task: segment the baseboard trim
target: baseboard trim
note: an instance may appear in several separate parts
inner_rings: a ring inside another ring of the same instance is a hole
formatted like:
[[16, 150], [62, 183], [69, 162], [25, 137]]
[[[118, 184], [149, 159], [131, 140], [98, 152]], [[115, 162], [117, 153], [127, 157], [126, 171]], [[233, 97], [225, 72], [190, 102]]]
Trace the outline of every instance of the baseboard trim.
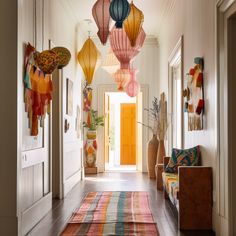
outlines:
[[25, 235], [42, 219], [48, 212], [52, 207], [52, 193], [49, 193], [34, 204], [34, 205], [22, 212], [22, 227], [21, 231], [23, 235]]
[[67, 195], [78, 182], [81, 181], [82, 177], [82, 169], [80, 169], [80, 170], [75, 173], [75, 174], [71, 176], [67, 179], [65, 181], [63, 184], [63, 198]]

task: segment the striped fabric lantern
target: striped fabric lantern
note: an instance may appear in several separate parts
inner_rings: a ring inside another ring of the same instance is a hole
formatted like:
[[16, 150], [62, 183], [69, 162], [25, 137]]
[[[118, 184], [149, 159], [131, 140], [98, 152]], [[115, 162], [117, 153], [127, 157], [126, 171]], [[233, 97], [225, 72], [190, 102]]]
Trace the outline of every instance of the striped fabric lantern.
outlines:
[[128, 16], [130, 12], [130, 6], [128, 1], [126, 0], [112, 0], [111, 4], [110, 5], [110, 10], [109, 8], [111, 18], [116, 22], [115, 26], [117, 27], [115, 28], [122, 28], [123, 24], [123, 22]]
[[130, 67], [130, 63], [135, 56], [140, 52], [141, 48], [142, 47], [146, 37], [146, 35], [143, 29], [141, 28], [140, 32], [136, 41], [136, 43], [135, 47], [132, 47], [128, 37], [124, 29], [118, 29], [114, 27], [113, 28], [110, 35], [110, 41], [111, 47], [118, 60], [120, 61], [121, 65], [121, 69], [129, 69]]
[[136, 77], [137, 71], [138, 70], [132, 69], [130, 71], [130, 80], [127, 85], [126, 84], [125, 90], [128, 96], [133, 97], [137, 96], [140, 91], [140, 84], [136, 81]]
[[144, 20], [144, 16], [142, 11], [137, 8], [133, 3], [133, 0], [130, 5], [131, 11], [130, 9], [130, 13], [126, 20], [124, 22], [124, 27], [128, 37], [131, 43], [131, 46], [134, 47], [136, 43], [136, 40], [138, 36], [142, 26]]
[[97, 34], [102, 44], [105, 45], [107, 41], [109, 33], [110, 24], [111, 20], [109, 11], [110, 5], [110, 0], [97, 0], [92, 9], [92, 14], [95, 21], [99, 30]]

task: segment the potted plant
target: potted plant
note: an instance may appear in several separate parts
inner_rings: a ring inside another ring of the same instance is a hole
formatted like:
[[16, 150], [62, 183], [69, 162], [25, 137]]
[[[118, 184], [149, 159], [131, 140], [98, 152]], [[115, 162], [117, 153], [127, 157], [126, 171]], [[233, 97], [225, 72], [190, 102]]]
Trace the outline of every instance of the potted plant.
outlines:
[[88, 112], [87, 122], [83, 122], [83, 127], [87, 128], [87, 139], [85, 145], [85, 151], [86, 163], [88, 167], [95, 167], [96, 160], [97, 154], [97, 140], [96, 142], [97, 134], [97, 130], [99, 126], [104, 126], [104, 117], [102, 116], [98, 116], [96, 111], [92, 109]]

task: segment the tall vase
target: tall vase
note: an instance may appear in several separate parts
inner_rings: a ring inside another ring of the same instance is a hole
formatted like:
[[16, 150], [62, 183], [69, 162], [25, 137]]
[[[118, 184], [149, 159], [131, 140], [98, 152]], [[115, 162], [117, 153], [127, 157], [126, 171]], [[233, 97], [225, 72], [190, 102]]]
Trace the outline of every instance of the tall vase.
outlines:
[[148, 170], [148, 174], [149, 178], [156, 178], [155, 171], [156, 159], [158, 150], [159, 142], [156, 135], [153, 135], [152, 139], [148, 142], [148, 164], [147, 162]]
[[164, 140], [159, 140], [159, 146], [157, 154], [156, 164], [155, 168], [156, 176], [156, 185], [158, 190], [163, 190], [162, 176], [163, 168], [163, 160], [165, 155], [166, 155], [164, 143]]
[[88, 130], [87, 133], [87, 140], [85, 146], [85, 154], [86, 166], [89, 167], [96, 167], [97, 149], [97, 142], [96, 138], [97, 136], [97, 132], [93, 130]]

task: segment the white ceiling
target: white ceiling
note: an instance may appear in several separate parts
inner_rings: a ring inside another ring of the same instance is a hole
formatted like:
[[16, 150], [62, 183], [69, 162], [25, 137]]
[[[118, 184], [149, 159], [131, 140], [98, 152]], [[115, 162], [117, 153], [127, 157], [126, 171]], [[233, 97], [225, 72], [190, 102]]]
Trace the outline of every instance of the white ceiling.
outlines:
[[[141, 10], [143, 11], [144, 15], [144, 23], [143, 27], [147, 35], [150, 35], [157, 36], [159, 31], [160, 26], [164, 17], [165, 17], [169, 10], [171, 5], [172, 5], [173, 0], [133, 0], [134, 4]], [[93, 36], [97, 33], [97, 28], [94, 22], [92, 15], [92, 8], [96, 0], [64, 0], [67, 1], [70, 7], [77, 19], [80, 24], [87, 30], [89, 30], [87, 25], [88, 24], [83, 21], [86, 19], [90, 19], [93, 21], [90, 27]]]

